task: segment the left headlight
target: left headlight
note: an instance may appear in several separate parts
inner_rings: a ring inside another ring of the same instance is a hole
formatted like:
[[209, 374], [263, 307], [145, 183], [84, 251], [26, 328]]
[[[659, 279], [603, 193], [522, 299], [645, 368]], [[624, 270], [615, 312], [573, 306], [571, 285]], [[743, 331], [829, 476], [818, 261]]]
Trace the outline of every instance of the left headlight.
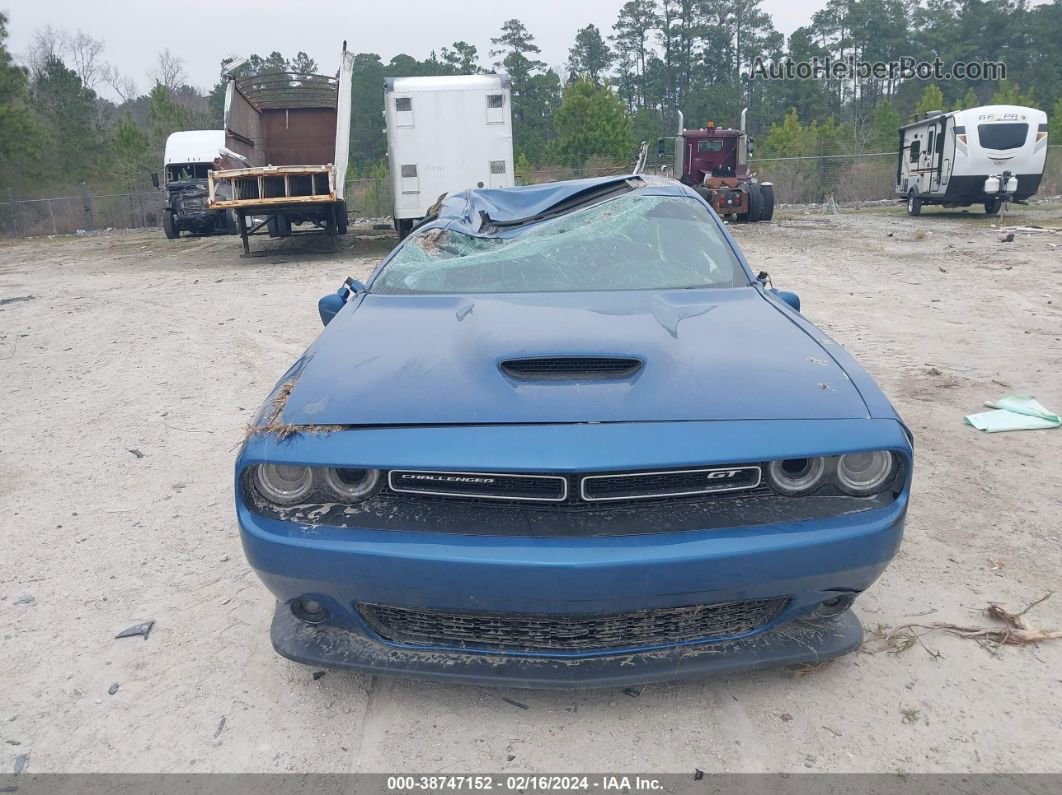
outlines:
[[314, 479], [312, 471], [307, 467], [265, 463], [256, 465], [252, 476], [256, 487], [263, 497], [272, 502], [281, 505], [292, 505], [297, 503], [309, 494], [313, 488]]
[[885, 451], [854, 453], [842, 455], [837, 459], [836, 475], [837, 483], [842, 490], [854, 496], [867, 496], [881, 491], [893, 474], [894, 460], [892, 453]]

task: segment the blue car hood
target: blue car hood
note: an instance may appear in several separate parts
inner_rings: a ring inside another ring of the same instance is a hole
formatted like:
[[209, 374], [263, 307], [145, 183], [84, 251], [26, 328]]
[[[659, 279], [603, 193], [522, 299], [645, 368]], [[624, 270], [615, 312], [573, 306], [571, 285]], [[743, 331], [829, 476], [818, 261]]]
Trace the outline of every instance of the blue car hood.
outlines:
[[[368, 295], [339, 314], [305, 355], [282, 417], [286, 423], [300, 424], [381, 425], [865, 418], [869, 410], [848, 376], [822, 346], [754, 287], [732, 289], [484, 295]], [[510, 378], [499, 369], [500, 361], [521, 356], [634, 356], [645, 363], [637, 374], [620, 380], [527, 382]]]

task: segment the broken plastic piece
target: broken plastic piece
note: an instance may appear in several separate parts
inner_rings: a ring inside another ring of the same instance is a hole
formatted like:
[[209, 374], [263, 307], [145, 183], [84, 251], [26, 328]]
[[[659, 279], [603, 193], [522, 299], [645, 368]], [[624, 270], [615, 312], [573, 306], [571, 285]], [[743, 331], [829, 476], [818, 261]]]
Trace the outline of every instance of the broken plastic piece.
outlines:
[[128, 628], [122, 631], [114, 637], [118, 638], [142, 636], [146, 641], [155, 621], [151, 620]]

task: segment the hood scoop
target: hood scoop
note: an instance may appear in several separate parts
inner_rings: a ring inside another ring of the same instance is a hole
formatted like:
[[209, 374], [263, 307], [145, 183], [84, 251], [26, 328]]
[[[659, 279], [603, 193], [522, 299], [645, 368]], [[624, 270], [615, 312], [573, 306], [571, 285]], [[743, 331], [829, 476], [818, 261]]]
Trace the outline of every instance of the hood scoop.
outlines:
[[618, 379], [629, 377], [638, 371], [644, 364], [640, 359], [625, 357], [572, 356], [562, 357], [539, 357], [512, 359], [501, 362], [500, 367], [505, 374], [518, 380], [549, 381], [572, 381]]

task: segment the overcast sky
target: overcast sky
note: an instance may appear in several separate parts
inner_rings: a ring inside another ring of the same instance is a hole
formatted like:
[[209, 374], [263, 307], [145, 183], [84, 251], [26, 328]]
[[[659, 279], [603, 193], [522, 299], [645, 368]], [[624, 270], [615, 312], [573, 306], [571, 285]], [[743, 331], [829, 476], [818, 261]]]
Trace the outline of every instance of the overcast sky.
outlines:
[[[149, 87], [147, 73], [159, 50], [168, 47], [185, 60], [190, 84], [207, 89], [216, 82], [221, 58], [277, 50], [289, 58], [302, 49], [315, 59], [322, 72], [332, 73], [338, 68], [339, 52], [344, 38], [353, 52], [378, 52], [385, 62], [402, 51], [419, 59], [459, 39], [477, 46], [483, 64], [489, 63], [490, 37], [496, 36], [504, 19], [521, 18], [542, 50], [542, 59], [552, 66], [563, 65], [577, 30], [592, 22], [608, 35], [624, 0], [491, 0], [371, 0], [171, 0], [164, 2], [145, 0], [0, 0], [9, 18], [9, 48], [18, 56], [26, 51], [35, 30], [49, 24], [72, 31], [81, 30], [105, 42], [104, 57], [135, 80], [143, 93]], [[826, 0], [763, 0], [762, 7], [773, 16], [775, 27], [787, 35], [825, 5]]]

